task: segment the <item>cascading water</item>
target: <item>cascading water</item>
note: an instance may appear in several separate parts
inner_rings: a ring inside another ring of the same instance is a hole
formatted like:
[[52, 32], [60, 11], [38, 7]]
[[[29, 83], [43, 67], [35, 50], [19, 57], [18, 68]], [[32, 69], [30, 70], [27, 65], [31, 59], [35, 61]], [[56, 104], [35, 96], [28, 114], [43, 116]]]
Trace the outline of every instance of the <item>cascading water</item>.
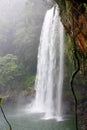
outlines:
[[62, 95], [63, 77], [63, 41], [64, 43], [63, 34], [63, 27], [60, 21], [59, 13], [58, 13], [59, 11], [57, 6], [54, 6], [54, 7], [47, 11], [47, 13], [46, 13], [43, 25], [40, 39], [40, 43], [38, 51], [38, 57], [37, 72], [35, 84], [36, 94], [35, 100], [33, 104], [32, 111], [37, 112], [44, 112], [45, 114], [45, 118], [47, 119], [52, 118], [56, 118], [57, 120], [61, 120], [62, 118], [61, 104], [62, 100]]

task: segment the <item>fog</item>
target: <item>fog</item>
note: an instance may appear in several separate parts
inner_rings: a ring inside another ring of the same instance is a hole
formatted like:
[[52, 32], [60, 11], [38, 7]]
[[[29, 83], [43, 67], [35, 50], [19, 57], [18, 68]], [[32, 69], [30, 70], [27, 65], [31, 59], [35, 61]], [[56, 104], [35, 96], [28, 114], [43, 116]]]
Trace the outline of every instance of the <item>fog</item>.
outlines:
[[[49, 3], [43, 0], [0, 0], [0, 59], [1, 64], [0, 69], [0, 76], [1, 74], [0, 81], [0, 91], [8, 91], [8, 89], [17, 89], [20, 85], [20, 89], [22, 89], [22, 87], [28, 87], [29, 85], [21, 85], [23, 81], [24, 84], [27, 82], [27, 79], [35, 75], [36, 71], [36, 64], [37, 57], [38, 47], [40, 36], [42, 26], [44, 17], [46, 11], [52, 6], [47, 4]], [[12, 63], [13, 63], [13, 67], [16, 64], [16, 65], [17, 69], [11, 71], [11, 69], [10, 68]], [[10, 56], [11, 60], [9, 62], [9, 66], [8, 67], [8, 62], [9, 56]], [[15, 63], [14, 59], [15, 56], [17, 61], [18, 62]], [[19, 73], [20, 74], [16, 75], [18, 71]], [[7, 75], [6, 71], [7, 69], [8, 73]], [[14, 62], [12, 62], [11, 64], [11, 61], [14, 61]], [[12, 54], [11, 55], [7, 55], [10, 54]], [[21, 75], [20, 73], [21, 70]], [[2, 68], [3, 66], [3, 70]], [[9, 72], [8, 70], [9, 68]], [[11, 78], [12, 76], [12, 80]]]
[[21, 14], [24, 8], [26, 1], [27, 0], [0, 0], [0, 22], [3, 22], [7, 24], [11, 24], [15, 23], [15, 22]]

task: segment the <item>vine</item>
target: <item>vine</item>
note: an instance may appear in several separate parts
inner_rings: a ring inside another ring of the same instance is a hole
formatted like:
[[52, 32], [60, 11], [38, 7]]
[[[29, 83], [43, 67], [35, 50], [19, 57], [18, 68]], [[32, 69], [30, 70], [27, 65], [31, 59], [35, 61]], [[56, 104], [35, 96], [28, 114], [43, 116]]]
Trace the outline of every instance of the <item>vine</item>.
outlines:
[[72, 18], [73, 32], [73, 37], [72, 37], [74, 48], [74, 53], [73, 51], [75, 58], [75, 63], [76, 67], [74, 72], [72, 74], [71, 81], [70, 79], [71, 90], [74, 98], [75, 104], [75, 120], [76, 126], [76, 130], [78, 130], [78, 102], [74, 88], [74, 80], [76, 76], [80, 69], [80, 62], [78, 57], [76, 44], [75, 39], [75, 26], [74, 21], [73, 10], [72, 12]]
[[2, 98], [0, 98], [0, 108], [4, 118], [7, 123], [9, 127], [9, 129], [7, 130], [12, 130], [11, 124], [10, 123], [7, 118], [1, 105], [2, 103]]
[[[76, 76], [80, 69], [80, 64], [78, 56], [77, 57], [76, 47], [74, 46], [75, 51], [74, 49], [74, 56], [75, 54], [77, 68], [76, 69], [72, 74], [72, 76], [70, 82], [72, 92], [74, 97], [75, 105], [75, 118], [76, 126], [76, 130], [78, 130], [78, 115], [77, 110], [78, 110], [77, 106], [78, 106], [77, 98], [75, 92], [73, 85], [74, 87], [73, 83], [74, 84], [75, 75]], [[75, 44], [75, 39], [74, 42]]]

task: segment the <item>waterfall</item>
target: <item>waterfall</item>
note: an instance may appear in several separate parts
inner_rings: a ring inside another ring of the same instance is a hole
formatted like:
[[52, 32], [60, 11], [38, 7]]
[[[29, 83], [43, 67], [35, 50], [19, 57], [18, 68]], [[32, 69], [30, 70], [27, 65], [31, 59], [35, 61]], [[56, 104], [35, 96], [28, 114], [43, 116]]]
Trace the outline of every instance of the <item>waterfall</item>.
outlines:
[[44, 116], [46, 119], [55, 118], [58, 120], [61, 120], [62, 118], [62, 105], [61, 107], [62, 101], [62, 96], [63, 78], [63, 47], [64, 49], [63, 44], [64, 41], [63, 36], [63, 27], [60, 21], [59, 12], [57, 5], [48, 10], [45, 16], [41, 33], [40, 40], [40, 45], [39, 45], [37, 61], [38, 61], [37, 66], [37, 72], [35, 84], [35, 88], [36, 92], [35, 101], [34, 101], [32, 110], [35, 112], [42, 112], [46, 115]]

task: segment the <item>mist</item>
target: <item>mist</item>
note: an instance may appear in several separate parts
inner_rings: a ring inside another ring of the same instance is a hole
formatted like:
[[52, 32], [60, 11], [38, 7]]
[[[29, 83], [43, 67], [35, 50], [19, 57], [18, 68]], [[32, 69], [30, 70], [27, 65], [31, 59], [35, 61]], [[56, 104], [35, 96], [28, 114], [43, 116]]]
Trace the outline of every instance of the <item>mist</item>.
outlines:
[[0, 3], [0, 94], [3, 98], [4, 95], [8, 95], [6, 99], [4, 100], [16, 100], [20, 91], [21, 94], [23, 90], [24, 91], [24, 95], [26, 95], [26, 91], [28, 92], [27, 95], [31, 94], [32, 91], [34, 91], [33, 89], [36, 73], [37, 59], [37, 55], [39, 42], [41, 30], [43, 22], [44, 16], [46, 12], [52, 5], [45, 1], [41, 0], [1, 0]]

